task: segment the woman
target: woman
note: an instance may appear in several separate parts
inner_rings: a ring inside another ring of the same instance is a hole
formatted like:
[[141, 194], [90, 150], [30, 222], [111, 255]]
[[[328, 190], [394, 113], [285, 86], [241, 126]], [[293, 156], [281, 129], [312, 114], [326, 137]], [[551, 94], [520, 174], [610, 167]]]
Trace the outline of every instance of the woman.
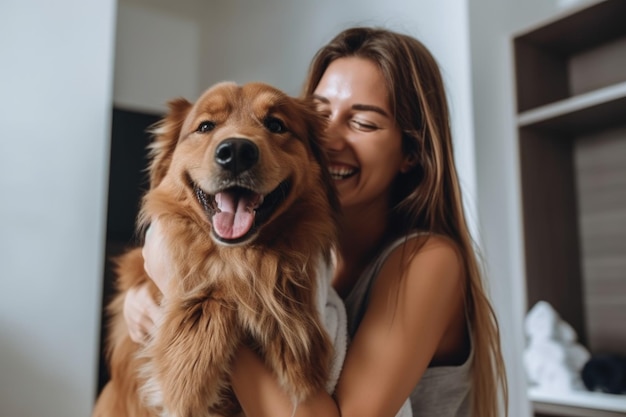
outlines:
[[[232, 386], [247, 416], [394, 416], [406, 398], [410, 397], [414, 416], [466, 416], [497, 417], [500, 388], [506, 404], [506, 384], [496, 319], [485, 293], [476, 256], [464, 216], [453, 152], [446, 97], [438, 66], [429, 51], [415, 38], [383, 29], [353, 28], [342, 32], [314, 56], [303, 92], [315, 100], [321, 113], [328, 119], [327, 144], [331, 174], [335, 180], [343, 212], [333, 285], [344, 300], [348, 311], [351, 342], [334, 396], [321, 392], [295, 409], [263, 362], [249, 349], [242, 347], [233, 365]], [[139, 342], [160, 310], [140, 287], [127, 295], [125, 312], [132, 337]], [[157, 223], [144, 246], [147, 272], [162, 289], [169, 276]]]

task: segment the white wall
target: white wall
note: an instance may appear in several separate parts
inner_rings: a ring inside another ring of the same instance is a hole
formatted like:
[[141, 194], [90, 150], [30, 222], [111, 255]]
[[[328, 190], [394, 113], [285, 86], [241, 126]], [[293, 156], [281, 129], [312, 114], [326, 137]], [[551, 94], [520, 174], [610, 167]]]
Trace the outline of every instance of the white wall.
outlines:
[[111, 104], [115, 7], [115, 0], [3, 0], [0, 4], [0, 157], [0, 415], [4, 417], [83, 417], [90, 414], [95, 395], [99, 328], [109, 132]]
[[525, 341], [522, 329], [523, 319], [527, 310], [524, 272], [519, 168], [518, 163], [519, 157], [515, 124], [513, 61], [511, 45], [512, 34], [562, 11], [562, 5], [578, 3], [572, 0], [519, 0], [503, 2], [499, 0], [471, 0], [470, 13], [472, 74], [477, 176], [477, 197], [483, 243], [496, 311], [500, 320], [506, 360], [509, 372], [520, 377], [510, 379], [511, 415], [531, 415], [524, 393], [526, 389], [521, 359]]
[[114, 100], [115, 105], [124, 109], [160, 113], [166, 110], [166, 104], [170, 99], [181, 96], [193, 99], [197, 96], [199, 88], [200, 54], [200, 20], [197, 13], [193, 13], [184, 8], [173, 10], [165, 7], [167, 3], [160, 7], [156, 7], [126, 0], [119, 2], [115, 54]]

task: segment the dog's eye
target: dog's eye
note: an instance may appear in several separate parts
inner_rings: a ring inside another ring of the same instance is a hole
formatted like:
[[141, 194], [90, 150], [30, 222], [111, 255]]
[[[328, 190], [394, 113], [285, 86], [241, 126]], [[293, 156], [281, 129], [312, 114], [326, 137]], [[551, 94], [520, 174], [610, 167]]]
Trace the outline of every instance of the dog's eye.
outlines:
[[198, 126], [197, 131], [197, 132], [204, 133], [206, 133], [212, 131], [215, 127], [215, 123], [211, 121], [204, 121]]
[[275, 133], [282, 133], [286, 131], [286, 129], [283, 123], [280, 119], [273, 117], [267, 117], [264, 121], [264, 125], [270, 132]]

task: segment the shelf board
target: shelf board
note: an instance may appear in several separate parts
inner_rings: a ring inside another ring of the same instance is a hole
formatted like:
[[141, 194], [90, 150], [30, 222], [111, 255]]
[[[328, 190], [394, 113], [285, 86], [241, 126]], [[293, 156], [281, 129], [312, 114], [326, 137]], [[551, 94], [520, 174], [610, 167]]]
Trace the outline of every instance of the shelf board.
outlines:
[[560, 14], [555, 15], [548, 21], [539, 22], [534, 26], [516, 34], [515, 38], [519, 41], [542, 46], [542, 47], [564, 55], [569, 55], [626, 34], [626, 25], [622, 24], [626, 13], [626, 2], [622, 0], [591, 0], [582, 3], [578, 6], [565, 10]]
[[626, 122], [626, 81], [610, 86], [532, 109], [519, 114], [517, 120], [518, 127], [522, 128], [527, 127], [540, 128], [565, 133], [582, 133], [602, 127], [609, 127]]
[[[609, 415], [614, 412], [617, 415], [623, 415], [626, 411], [626, 395], [615, 395], [596, 392], [579, 391], [563, 392], [547, 392], [533, 388], [529, 388], [528, 393], [529, 398], [535, 405], [540, 404], [546, 405], [543, 407], [540, 406], [536, 408], [549, 409], [549, 406], [560, 407], [558, 412], [573, 416], [586, 415], [576, 411], [576, 409], [580, 409], [604, 411]], [[571, 412], [567, 413], [567, 408], [572, 408]]]

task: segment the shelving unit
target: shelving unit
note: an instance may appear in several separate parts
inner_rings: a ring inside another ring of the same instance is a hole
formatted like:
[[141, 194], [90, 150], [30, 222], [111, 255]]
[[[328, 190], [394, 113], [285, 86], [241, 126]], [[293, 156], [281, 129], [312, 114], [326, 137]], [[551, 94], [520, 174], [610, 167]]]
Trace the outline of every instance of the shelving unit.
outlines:
[[[528, 309], [541, 299], [549, 302], [576, 331], [580, 342], [593, 353], [607, 352], [626, 354], [626, 221], [626, 22], [626, 0], [605, 0], [588, 2], [513, 36], [516, 78], [517, 129], [519, 142], [527, 295]], [[564, 395], [548, 394], [532, 391], [528, 393], [538, 415], [602, 417], [626, 415], [626, 397], [596, 393], [581, 393]]]

